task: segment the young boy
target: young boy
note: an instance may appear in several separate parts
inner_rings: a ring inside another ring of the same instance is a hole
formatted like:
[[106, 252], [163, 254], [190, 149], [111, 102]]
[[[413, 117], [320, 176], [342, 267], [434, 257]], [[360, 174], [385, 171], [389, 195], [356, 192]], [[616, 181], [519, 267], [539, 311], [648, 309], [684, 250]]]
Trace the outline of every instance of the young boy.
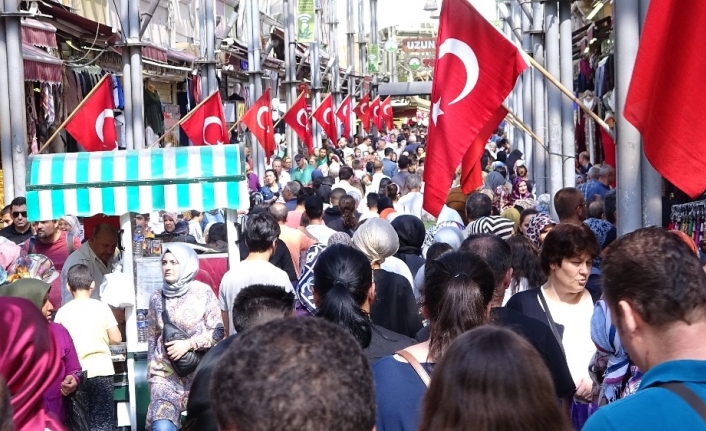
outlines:
[[114, 370], [109, 345], [118, 344], [122, 341], [115, 317], [109, 306], [101, 301], [91, 298], [91, 292], [95, 287], [95, 282], [89, 268], [81, 263], [69, 268], [67, 275], [67, 284], [74, 300], [68, 303], [57, 312], [55, 322], [64, 326], [73, 339], [82, 369], [87, 372], [86, 388], [88, 405], [87, 411], [91, 431], [112, 431], [115, 426], [113, 399], [113, 380]]

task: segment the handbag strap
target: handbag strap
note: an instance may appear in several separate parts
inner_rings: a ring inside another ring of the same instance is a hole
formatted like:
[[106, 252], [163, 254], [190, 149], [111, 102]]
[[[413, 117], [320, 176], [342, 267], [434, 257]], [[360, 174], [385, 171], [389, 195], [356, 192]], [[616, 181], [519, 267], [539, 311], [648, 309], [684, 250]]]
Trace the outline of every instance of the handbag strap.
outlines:
[[666, 383], [661, 383], [654, 386], [655, 387], [661, 387], [666, 389], [678, 396], [690, 406], [701, 418], [706, 423], [706, 403], [694, 392], [681, 382], [668, 382]]
[[429, 387], [430, 381], [430, 376], [420, 363], [412, 354], [405, 350], [400, 350], [395, 353], [397, 354], [405, 359], [412, 367], [418, 375], [426, 387]]
[[538, 293], [538, 297], [540, 301], [546, 315], [550, 328], [560, 347], [565, 356], [565, 353], [561, 336], [559, 332], [558, 327], [552, 316], [549, 308], [545, 298], [542, 292], [541, 287]]
[[171, 322], [168, 315], [166, 307], [166, 298], [164, 294], [161, 295], [162, 301], [162, 317], [163, 323], [171, 323]]

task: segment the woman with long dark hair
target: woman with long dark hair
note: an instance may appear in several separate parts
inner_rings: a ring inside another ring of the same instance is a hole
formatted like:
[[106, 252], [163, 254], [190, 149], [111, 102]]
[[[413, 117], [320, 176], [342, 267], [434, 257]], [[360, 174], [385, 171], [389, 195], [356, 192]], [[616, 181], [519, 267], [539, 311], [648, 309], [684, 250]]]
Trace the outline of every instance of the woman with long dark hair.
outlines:
[[324, 318], [342, 326], [354, 336], [364, 350], [371, 365], [376, 361], [414, 343], [413, 339], [388, 330], [371, 322], [370, 315], [370, 305], [375, 297], [375, 286], [373, 282], [373, 274], [367, 257], [361, 252], [344, 244], [335, 244], [326, 248], [319, 257], [314, 267], [314, 298], [316, 305], [316, 316]]
[[453, 340], [466, 331], [488, 322], [490, 305], [495, 286], [493, 273], [488, 264], [477, 255], [460, 252], [452, 252], [443, 255], [436, 260], [430, 262], [426, 268], [422, 304], [423, 309], [430, 322], [430, 339], [380, 360], [373, 366], [378, 410], [376, 430], [381, 431], [397, 430], [406, 431], [417, 431], [419, 423], [422, 399], [435, 363], [441, 358]]
[[473, 329], [458, 337], [451, 345], [435, 369], [434, 378], [425, 394], [420, 431], [535, 431], [568, 431], [572, 429], [567, 418], [560, 409], [556, 399], [550, 374], [542, 358], [529, 342], [508, 329], [490, 326], [485, 326]]
[[358, 225], [358, 214], [356, 210], [356, 205], [355, 198], [346, 194], [339, 201], [338, 207], [341, 213], [341, 217], [334, 220], [328, 224], [328, 227], [338, 232], [346, 233], [352, 237]]
[[512, 267], [513, 271], [511, 284], [506, 291], [504, 303], [513, 295], [519, 292], [542, 286], [546, 281], [546, 277], [541, 268], [539, 250], [534, 246], [530, 240], [523, 236], [517, 235], [506, 240], [512, 251]]

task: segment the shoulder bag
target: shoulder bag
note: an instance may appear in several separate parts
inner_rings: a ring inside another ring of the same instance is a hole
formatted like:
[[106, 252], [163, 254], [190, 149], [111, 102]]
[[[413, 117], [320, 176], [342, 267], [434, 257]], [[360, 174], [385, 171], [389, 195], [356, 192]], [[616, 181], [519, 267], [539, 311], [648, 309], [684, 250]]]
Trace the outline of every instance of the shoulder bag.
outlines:
[[427, 388], [429, 387], [430, 381], [430, 376], [420, 363], [416, 359], [413, 355], [405, 350], [400, 350], [396, 352], [396, 353], [407, 361], [412, 367], [418, 375]]
[[165, 347], [165, 356], [170, 362], [176, 374], [180, 377], [186, 377], [195, 371], [203, 355], [202, 353], [191, 350], [186, 353], [179, 360], [173, 360], [169, 358], [166, 352], [166, 343], [179, 340], [189, 340], [190, 338], [185, 332], [171, 322], [167, 313], [165, 296], [162, 294], [162, 313], [163, 325], [162, 336]]

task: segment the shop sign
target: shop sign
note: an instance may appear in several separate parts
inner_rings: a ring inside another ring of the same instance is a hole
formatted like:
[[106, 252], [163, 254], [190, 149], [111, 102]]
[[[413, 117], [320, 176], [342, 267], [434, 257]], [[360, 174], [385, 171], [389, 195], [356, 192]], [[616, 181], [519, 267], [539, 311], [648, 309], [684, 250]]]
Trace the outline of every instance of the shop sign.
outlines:
[[314, 43], [314, 28], [315, 6], [315, 0], [297, 0], [297, 43]]
[[435, 52], [436, 48], [436, 38], [427, 37], [425, 38], [407, 38], [402, 41], [402, 50], [407, 53], [434, 52]]
[[367, 59], [368, 59], [367, 66], [367, 71], [370, 73], [378, 73], [379, 46], [375, 44], [369, 45]]

